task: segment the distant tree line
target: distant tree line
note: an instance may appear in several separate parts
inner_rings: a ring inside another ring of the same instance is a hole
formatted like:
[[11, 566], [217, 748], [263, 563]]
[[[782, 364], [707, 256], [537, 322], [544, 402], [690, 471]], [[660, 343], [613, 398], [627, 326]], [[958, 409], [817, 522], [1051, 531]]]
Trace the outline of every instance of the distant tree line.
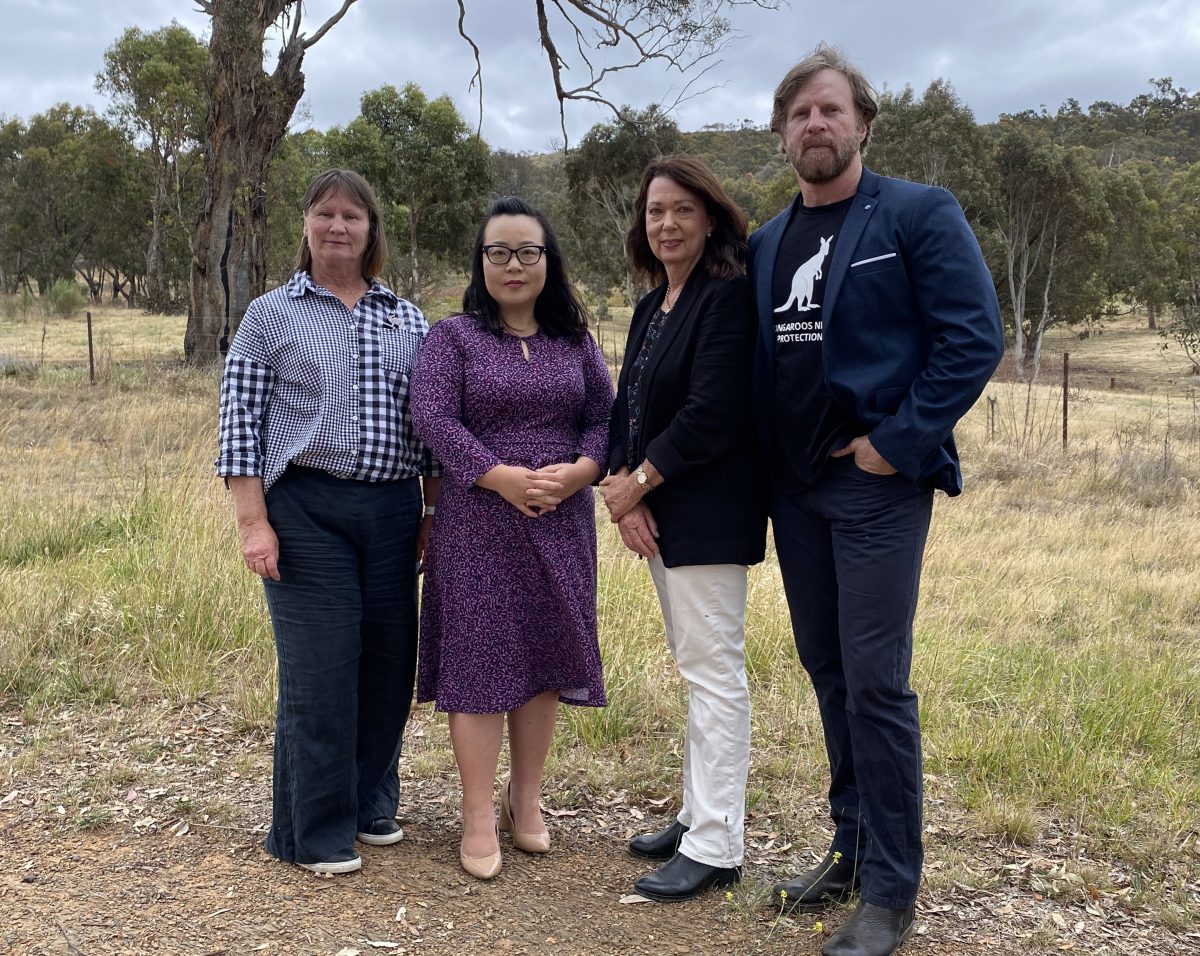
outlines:
[[[938, 79], [919, 96], [910, 88], [884, 93], [866, 161], [876, 171], [949, 188], [961, 202], [990, 263], [1008, 324], [1018, 378], [1036, 380], [1044, 332], [1059, 325], [1095, 330], [1107, 315], [1138, 309], [1173, 338], [1200, 370], [1200, 97], [1162, 78], [1126, 104], [1066, 102], [1056, 110], [1004, 115], [997, 123], [980, 125], [949, 83]], [[796, 186], [773, 134], [751, 119], [685, 133], [662, 108], [620, 108], [567, 151], [520, 155], [487, 147], [446, 96], [431, 99], [413, 83], [399, 89], [387, 85], [362, 95], [359, 115], [344, 127], [286, 133], [270, 149], [261, 186], [241, 201], [260, 211], [250, 246], [225, 250], [263, 264], [224, 273], [225, 297], [253, 293], [260, 271], [270, 285], [290, 275], [300, 231], [299, 202], [307, 181], [320, 169], [339, 164], [362, 171], [379, 192], [394, 253], [385, 280], [417, 303], [433, 289], [458, 280], [483, 206], [497, 194], [521, 193], [553, 216], [575, 271], [603, 313], [612, 294], [631, 302], [640, 294], [624, 268], [623, 241], [641, 168], [655, 155], [684, 150], [704, 158], [757, 225], [791, 202]], [[213, 50], [174, 23], [156, 32], [128, 29], [107, 51], [96, 84], [112, 101], [106, 115], [63, 103], [31, 118], [0, 121], [0, 289], [44, 293], [62, 278], [82, 281], [93, 297], [157, 311], [195, 309], [196, 267], [213, 238], [211, 166]]]

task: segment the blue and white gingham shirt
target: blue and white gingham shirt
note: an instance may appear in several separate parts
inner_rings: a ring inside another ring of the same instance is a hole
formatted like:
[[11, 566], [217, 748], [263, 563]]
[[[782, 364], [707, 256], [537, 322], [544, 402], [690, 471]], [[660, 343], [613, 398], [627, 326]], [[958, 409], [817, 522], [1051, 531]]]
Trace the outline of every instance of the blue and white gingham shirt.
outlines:
[[412, 430], [409, 408], [409, 375], [428, 325], [420, 310], [375, 281], [351, 313], [336, 296], [313, 282], [307, 272], [298, 272], [284, 285], [252, 301], [231, 344], [222, 381], [217, 472], [221, 477], [262, 476], [265, 491], [282, 475], [289, 462], [326, 471], [336, 476], [375, 482], [441, 474], [439, 466]]

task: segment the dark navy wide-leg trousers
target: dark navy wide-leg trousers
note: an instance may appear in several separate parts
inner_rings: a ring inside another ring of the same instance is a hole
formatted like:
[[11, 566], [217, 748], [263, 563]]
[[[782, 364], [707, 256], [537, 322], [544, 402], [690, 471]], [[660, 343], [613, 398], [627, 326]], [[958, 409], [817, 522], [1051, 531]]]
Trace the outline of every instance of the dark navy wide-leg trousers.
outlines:
[[422, 507], [418, 478], [376, 483], [339, 479], [323, 472], [291, 466], [266, 495], [268, 518], [279, 539], [279, 581], [264, 580], [278, 656], [278, 697], [274, 753], [273, 816], [265, 847], [273, 856], [301, 863], [319, 862], [353, 848], [356, 831], [377, 817], [394, 818], [399, 796], [397, 764], [412, 697], [416, 662], [417, 628], [415, 548]]
[[805, 491], [772, 495], [773, 531], [799, 658], [811, 677], [822, 721], [831, 774], [829, 797], [835, 833], [832, 849], [859, 861], [863, 900], [879, 906], [904, 909], [916, 899], [923, 860], [922, 827], [922, 759], [917, 697], [909, 685], [912, 650], [912, 628], [932, 504], [932, 491], [898, 475], [880, 476], [865, 473], [848, 457], [832, 460], [824, 475]]

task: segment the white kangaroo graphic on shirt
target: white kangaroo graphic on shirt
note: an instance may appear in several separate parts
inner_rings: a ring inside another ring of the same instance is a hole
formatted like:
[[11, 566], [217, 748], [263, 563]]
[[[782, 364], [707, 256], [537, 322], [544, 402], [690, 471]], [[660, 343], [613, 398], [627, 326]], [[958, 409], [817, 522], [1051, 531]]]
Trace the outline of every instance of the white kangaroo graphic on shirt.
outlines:
[[819, 251], [799, 266], [794, 275], [788, 300], [781, 306], [773, 310], [777, 313], [785, 311], [795, 303], [798, 311], [806, 311], [820, 308], [820, 305], [811, 302], [815, 281], [821, 279], [823, 262], [829, 251], [832, 237], [821, 238]]

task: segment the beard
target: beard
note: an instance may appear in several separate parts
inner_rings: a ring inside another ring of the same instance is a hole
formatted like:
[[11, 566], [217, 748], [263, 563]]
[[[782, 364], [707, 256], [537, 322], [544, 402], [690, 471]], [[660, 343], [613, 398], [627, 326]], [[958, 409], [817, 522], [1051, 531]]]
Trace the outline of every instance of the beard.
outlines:
[[[824, 183], [835, 179], [847, 169], [859, 151], [859, 144], [856, 137], [850, 136], [838, 140], [825, 138], [803, 144], [797, 149], [785, 149], [785, 158], [803, 181], [815, 184]], [[822, 145], [831, 148], [823, 150], [813, 150], [811, 146]]]

